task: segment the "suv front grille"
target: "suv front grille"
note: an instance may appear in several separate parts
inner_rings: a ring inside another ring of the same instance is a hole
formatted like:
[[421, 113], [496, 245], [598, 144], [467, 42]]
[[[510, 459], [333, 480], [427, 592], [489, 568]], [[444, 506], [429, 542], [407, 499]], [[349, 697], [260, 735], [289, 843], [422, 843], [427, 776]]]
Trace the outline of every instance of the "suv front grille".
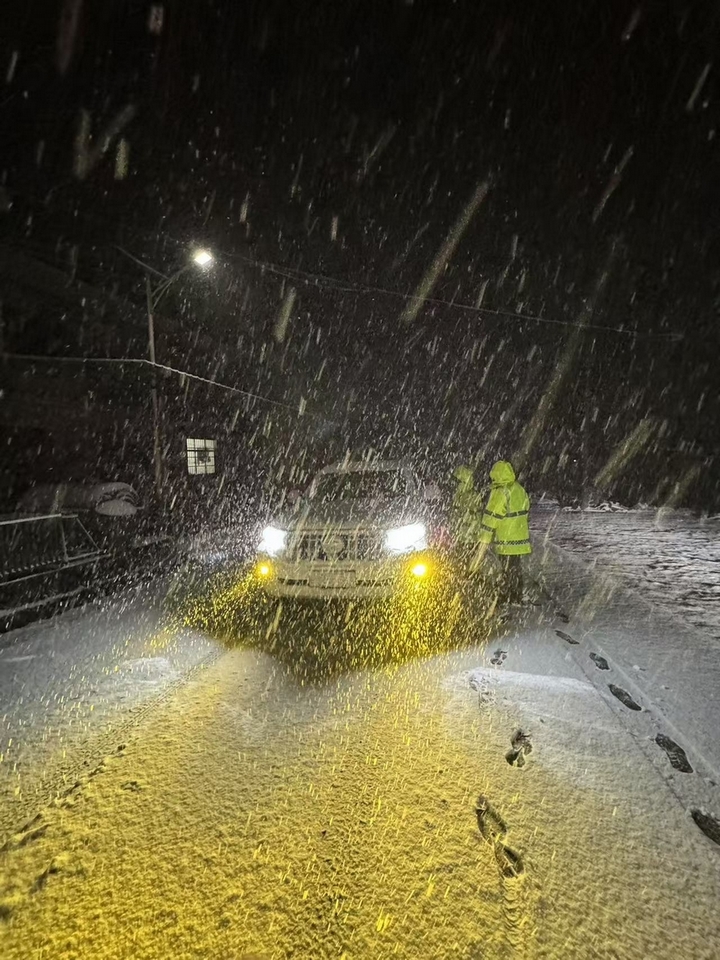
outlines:
[[346, 561], [373, 561], [381, 559], [383, 555], [383, 539], [381, 534], [351, 533], [318, 533], [302, 533], [290, 546], [290, 559], [325, 562]]

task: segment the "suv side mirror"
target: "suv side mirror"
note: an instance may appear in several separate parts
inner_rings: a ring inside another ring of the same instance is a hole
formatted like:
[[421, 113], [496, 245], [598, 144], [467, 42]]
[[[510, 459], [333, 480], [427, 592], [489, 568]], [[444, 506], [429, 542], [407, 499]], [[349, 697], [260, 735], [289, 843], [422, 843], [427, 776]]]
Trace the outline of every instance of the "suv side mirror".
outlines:
[[423, 490], [423, 499], [428, 502], [438, 502], [441, 498], [441, 492], [439, 486], [434, 483], [428, 483]]

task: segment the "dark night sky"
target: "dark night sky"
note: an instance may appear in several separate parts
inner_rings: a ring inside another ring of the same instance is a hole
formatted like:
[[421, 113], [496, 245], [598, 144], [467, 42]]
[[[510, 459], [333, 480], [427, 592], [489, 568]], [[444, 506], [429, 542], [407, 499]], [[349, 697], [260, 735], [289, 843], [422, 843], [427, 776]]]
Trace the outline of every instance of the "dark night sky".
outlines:
[[[615, 414], [614, 439], [646, 414], [672, 420], [672, 441], [697, 440], [712, 452], [719, 410], [706, 398], [718, 341], [718, 106], [715, 55], [720, 37], [718, 10], [714, 4], [410, 2], [229, 2], [167, 3], [159, 36], [148, 33], [146, 2], [67, 2], [79, 11], [78, 30], [61, 44], [70, 61], [62, 77], [56, 69], [59, 3], [33, 0], [4, 33], [4, 64], [19, 50], [16, 69], [1, 104], [6, 140], [0, 165], [12, 207], [2, 231], [40, 253], [59, 232], [80, 245], [79, 271], [102, 281], [107, 249], [119, 241], [169, 270], [187, 241], [201, 238], [223, 252], [225, 279], [215, 281], [229, 317], [207, 330], [230, 376], [239, 332], [254, 365], [240, 367], [247, 382], [292, 397], [314, 391], [316, 403], [357, 407], [360, 394], [379, 421], [391, 410], [385, 429], [417, 431], [417, 412], [431, 407], [429, 434], [454, 423], [470, 445], [501, 410], [517, 409], [520, 420], [531, 415], [573, 328], [436, 306], [425, 308], [409, 332], [398, 325], [404, 301], [360, 286], [412, 293], [476, 186], [489, 177], [492, 187], [435, 287], [434, 296], [474, 305], [486, 280], [483, 307], [575, 323], [614, 246], [617, 254], [592, 323], [637, 332], [643, 339], [598, 331], [584, 337], [577, 370], [557, 410], [556, 443], [572, 443], [577, 384], [590, 384], [600, 423]], [[129, 177], [116, 183], [110, 156], [83, 185], [72, 180], [72, 143], [79, 106], [89, 108], [98, 127], [127, 102], [137, 103], [138, 115], [126, 130], [131, 149]], [[298, 293], [287, 344], [272, 344], [271, 332], [285, 283], [295, 282]], [[343, 291], [260, 272], [258, 260], [340, 279]], [[602, 210], [597, 208], [625, 156], [626, 162]], [[39, 140], [45, 141], [42, 163], [35, 162]], [[207, 369], [215, 357], [200, 357], [195, 364]], [[494, 374], [481, 382], [490, 356]]]

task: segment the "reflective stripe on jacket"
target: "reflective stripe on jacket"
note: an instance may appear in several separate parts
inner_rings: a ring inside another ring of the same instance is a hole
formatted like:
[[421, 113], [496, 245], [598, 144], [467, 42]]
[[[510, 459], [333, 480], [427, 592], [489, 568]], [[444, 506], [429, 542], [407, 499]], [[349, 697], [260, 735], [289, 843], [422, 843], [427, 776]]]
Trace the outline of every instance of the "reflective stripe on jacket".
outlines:
[[532, 550], [530, 539], [528, 518], [530, 506], [530, 500], [525, 490], [515, 479], [514, 471], [508, 462], [500, 461], [491, 472], [493, 486], [482, 517], [480, 535], [480, 541], [487, 544], [494, 543], [497, 554], [506, 556], [531, 554]]

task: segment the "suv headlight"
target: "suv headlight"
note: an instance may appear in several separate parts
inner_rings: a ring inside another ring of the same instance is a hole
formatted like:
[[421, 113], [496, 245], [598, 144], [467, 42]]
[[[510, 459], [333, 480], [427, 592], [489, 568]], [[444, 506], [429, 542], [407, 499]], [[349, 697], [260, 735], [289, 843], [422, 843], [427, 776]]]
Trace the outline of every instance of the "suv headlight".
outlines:
[[263, 529], [261, 540], [258, 547], [259, 552], [271, 557], [275, 557], [285, 549], [288, 532], [273, 526], [268, 526]]
[[421, 523], [414, 523], [386, 531], [385, 538], [385, 548], [392, 553], [405, 553], [427, 549], [427, 534], [425, 524]]

